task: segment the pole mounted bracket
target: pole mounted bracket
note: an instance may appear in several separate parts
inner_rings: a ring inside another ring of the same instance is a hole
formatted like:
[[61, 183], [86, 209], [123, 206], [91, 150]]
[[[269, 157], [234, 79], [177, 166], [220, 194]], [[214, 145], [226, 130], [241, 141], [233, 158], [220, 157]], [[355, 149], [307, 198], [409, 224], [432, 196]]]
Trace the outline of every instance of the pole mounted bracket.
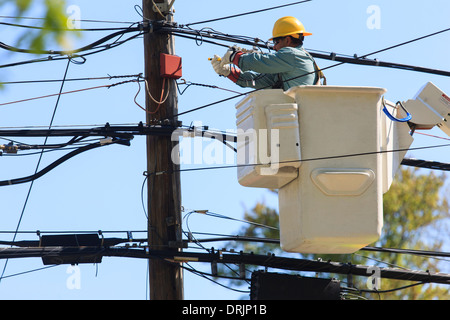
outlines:
[[168, 216], [170, 217], [166, 217], [166, 224], [168, 227], [175, 226], [179, 226], [180, 224], [178, 220], [175, 216]]
[[160, 13], [164, 15], [168, 14], [173, 6], [175, 0], [172, 0], [169, 4], [169, 1], [167, 0], [162, 3], [154, 3], [153, 7], [153, 11], [156, 12]]

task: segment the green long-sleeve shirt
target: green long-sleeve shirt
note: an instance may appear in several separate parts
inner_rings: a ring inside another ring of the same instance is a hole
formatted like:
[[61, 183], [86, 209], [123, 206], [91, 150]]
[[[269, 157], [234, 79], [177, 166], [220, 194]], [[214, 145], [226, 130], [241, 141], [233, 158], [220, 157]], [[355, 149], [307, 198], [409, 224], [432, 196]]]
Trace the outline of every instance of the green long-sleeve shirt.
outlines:
[[297, 47], [285, 47], [274, 53], [251, 53], [242, 55], [239, 60], [238, 67], [242, 70], [236, 84], [242, 87], [251, 87], [256, 89], [271, 88], [280, 80], [282, 81], [282, 89], [287, 90], [292, 87], [302, 85], [311, 85], [317, 83], [318, 75], [315, 71], [313, 58], [304, 50], [302, 46]]

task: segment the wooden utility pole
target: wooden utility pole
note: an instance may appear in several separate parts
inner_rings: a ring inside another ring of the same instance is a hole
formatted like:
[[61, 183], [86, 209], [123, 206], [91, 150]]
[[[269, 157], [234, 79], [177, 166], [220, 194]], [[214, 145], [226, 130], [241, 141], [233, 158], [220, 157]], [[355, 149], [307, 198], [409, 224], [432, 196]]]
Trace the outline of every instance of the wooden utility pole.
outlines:
[[[173, 245], [181, 242], [181, 193], [179, 169], [171, 157], [173, 148], [179, 141], [172, 141], [171, 137], [163, 136], [147, 136], [148, 202], [148, 241], [151, 250], [171, 250], [175, 252], [182, 250]], [[174, 43], [172, 35], [155, 32], [150, 27], [150, 32], [145, 34], [144, 39], [145, 69], [145, 75], [148, 86], [146, 94], [147, 125], [159, 120], [169, 119], [175, 121], [173, 116], [177, 114], [177, 92], [175, 79], [165, 79], [160, 76], [160, 53], [174, 54]], [[182, 269], [180, 263], [172, 262], [161, 259], [151, 258], [149, 264], [150, 300], [183, 300], [183, 286]], [[151, 25], [154, 21], [172, 21], [173, 16], [164, 10], [164, 6], [169, 0], [142, 0], [144, 21], [148, 21]], [[154, 2], [160, 10], [154, 10]], [[164, 100], [167, 94], [167, 99], [162, 103], [157, 103]], [[169, 172], [160, 175], [157, 172]]]

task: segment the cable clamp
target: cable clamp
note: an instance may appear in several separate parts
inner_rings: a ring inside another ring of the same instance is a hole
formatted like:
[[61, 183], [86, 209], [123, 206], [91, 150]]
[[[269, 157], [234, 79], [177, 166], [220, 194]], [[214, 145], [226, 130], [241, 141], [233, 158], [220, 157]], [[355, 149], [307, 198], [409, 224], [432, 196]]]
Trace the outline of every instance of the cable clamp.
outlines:
[[101, 138], [99, 142], [101, 146], [112, 143], [113, 140], [112, 137], [108, 137], [103, 139], [102, 140]]
[[153, 4], [153, 11], [158, 13], [162, 16], [165, 17], [166, 14], [170, 13], [172, 7], [175, 1], [176, 0], [171, 0], [173, 1], [169, 4], [168, 0], [163, 3], [156, 3], [152, 0]]
[[18, 146], [14, 145], [11, 141], [9, 144], [5, 145], [0, 145], [0, 150], [2, 150], [8, 153], [16, 154], [18, 150]]

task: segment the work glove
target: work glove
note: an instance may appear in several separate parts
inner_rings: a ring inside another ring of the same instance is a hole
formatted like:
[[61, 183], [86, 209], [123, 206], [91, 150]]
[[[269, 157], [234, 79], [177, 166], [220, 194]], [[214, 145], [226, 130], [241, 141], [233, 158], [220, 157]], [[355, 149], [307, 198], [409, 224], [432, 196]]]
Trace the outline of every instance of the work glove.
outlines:
[[222, 64], [224, 64], [224, 65], [232, 63], [237, 64], [236, 61], [234, 61], [236, 57], [241, 55], [243, 54], [242, 49], [236, 46], [232, 46], [234, 47], [230, 47], [222, 58]]
[[222, 76], [227, 77], [230, 75], [231, 71], [231, 66], [228, 62], [228, 64], [224, 64], [223, 61], [224, 60], [217, 55], [214, 55], [214, 58], [211, 59], [211, 63], [214, 70], [217, 74]]

